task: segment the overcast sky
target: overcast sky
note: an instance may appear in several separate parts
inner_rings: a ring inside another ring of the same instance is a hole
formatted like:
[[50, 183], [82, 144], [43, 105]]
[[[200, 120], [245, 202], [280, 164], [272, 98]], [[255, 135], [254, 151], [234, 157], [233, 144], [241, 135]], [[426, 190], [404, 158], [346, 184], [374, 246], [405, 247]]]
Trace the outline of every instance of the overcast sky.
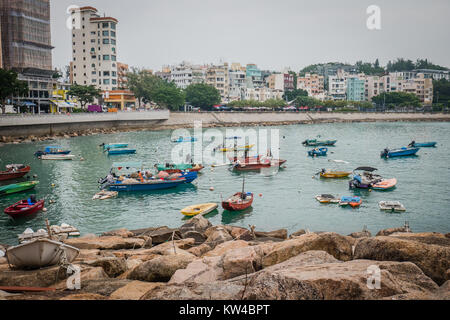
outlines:
[[[395, 58], [402, 57], [414, 60], [418, 58], [428, 58], [434, 63], [450, 67], [450, 0], [442, 0], [285, 0], [92, 0], [88, 1], [70, 0], [51, 0], [53, 59], [54, 67], [62, 67], [68, 64], [71, 58], [71, 32], [66, 27], [67, 9], [70, 5], [95, 6], [100, 13], [119, 19], [117, 48], [119, 61], [134, 66], [160, 70], [162, 65], [176, 64], [184, 60], [198, 64], [224, 62], [256, 63], [262, 69], [281, 70], [287, 66], [296, 72], [310, 64], [334, 61], [354, 63], [359, 60], [373, 62], [378, 57], [382, 65]], [[366, 23], [369, 16], [365, 11], [369, 5], [378, 5], [381, 10], [381, 30], [368, 30]]]

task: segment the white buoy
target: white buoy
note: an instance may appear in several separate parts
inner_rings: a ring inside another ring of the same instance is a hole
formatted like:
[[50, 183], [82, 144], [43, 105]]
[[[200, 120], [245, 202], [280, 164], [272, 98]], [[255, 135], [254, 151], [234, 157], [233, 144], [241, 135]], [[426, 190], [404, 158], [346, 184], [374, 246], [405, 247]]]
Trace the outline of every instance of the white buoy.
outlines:
[[215, 190], [214, 187], [209, 187], [211, 188], [208, 190], [213, 191]]
[[43, 212], [47, 212], [47, 208], [43, 208], [42, 210]]

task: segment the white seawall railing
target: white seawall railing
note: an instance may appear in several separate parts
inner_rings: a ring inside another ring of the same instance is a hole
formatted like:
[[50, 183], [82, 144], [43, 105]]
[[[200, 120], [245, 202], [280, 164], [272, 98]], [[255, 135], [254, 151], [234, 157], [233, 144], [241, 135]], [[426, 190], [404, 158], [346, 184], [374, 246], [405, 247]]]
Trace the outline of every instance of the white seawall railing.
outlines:
[[140, 121], [163, 120], [167, 120], [170, 118], [170, 114], [169, 110], [160, 110], [156, 111], [136, 111], [112, 113], [88, 113], [52, 115], [53, 114], [29, 115], [0, 115], [0, 127], [13, 126], [51, 125], [52, 124], [100, 122], [123, 121]]

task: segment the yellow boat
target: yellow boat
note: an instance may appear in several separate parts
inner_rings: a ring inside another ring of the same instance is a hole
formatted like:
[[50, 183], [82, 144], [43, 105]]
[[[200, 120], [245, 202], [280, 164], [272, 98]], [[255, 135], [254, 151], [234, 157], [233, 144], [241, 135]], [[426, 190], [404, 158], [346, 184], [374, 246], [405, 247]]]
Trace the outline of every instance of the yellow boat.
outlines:
[[327, 171], [323, 172], [324, 171], [320, 172], [320, 177], [325, 178], [343, 178], [348, 177], [351, 173], [352, 172], [340, 171]]
[[244, 146], [235, 147], [227, 148], [223, 148], [217, 149], [221, 152], [230, 152], [241, 151], [245, 151], [249, 150], [255, 146], [253, 145], [248, 145]]
[[207, 214], [213, 211], [218, 208], [218, 204], [216, 203], [206, 203], [204, 204], [198, 204], [189, 206], [181, 210], [181, 213], [186, 216], [190, 216], [203, 215]]

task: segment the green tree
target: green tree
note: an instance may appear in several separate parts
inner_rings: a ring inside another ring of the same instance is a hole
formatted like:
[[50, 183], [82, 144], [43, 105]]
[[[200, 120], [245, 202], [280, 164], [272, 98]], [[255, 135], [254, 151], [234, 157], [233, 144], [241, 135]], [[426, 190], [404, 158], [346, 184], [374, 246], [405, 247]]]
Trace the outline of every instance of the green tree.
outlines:
[[96, 87], [92, 85], [86, 86], [74, 84], [67, 93], [67, 95], [73, 96], [77, 98], [81, 105], [82, 109], [86, 109], [85, 108], [88, 103], [92, 103], [97, 98], [101, 96], [101, 90], [97, 89]]
[[388, 93], [382, 93], [372, 98], [372, 102], [373, 102], [380, 106], [385, 105], [392, 107], [401, 106], [399, 107], [409, 106], [413, 106], [417, 107], [421, 105], [419, 98], [415, 94], [402, 92], [390, 92]]
[[288, 101], [292, 101], [300, 97], [308, 96], [308, 92], [304, 90], [300, 89], [296, 89], [291, 91], [286, 91], [283, 97], [285, 99]]
[[202, 109], [210, 109], [213, 105], [220, 104], [221, 100], [220, 92], [214, 87], [203, 83], [197, 84], [192, 84], [188, 86], [185, 90], [185, 98], [187, 102], [194, 106], [199, 107]]
[[434, 92], [433, 97], [434, 103], [441, 103], [450, 106], [450, 81], [448, 81], [444, 79], [439, 79], [441, 80], [434, 80], [433, 83], [433, 90]]
[[178, 110], [179, 107], [185, 105], [185, 97], [184, 93], [181, 89], [177, 88], [174, 83], [169, 83], [162, 81], [153, 89], [151, 95], [152, 101], [163, 107], [173, 110]]
[[28, 94], [29, 89], [26, 81], [18, 80], [18, 74], [15, 72], [10, 70], [0, 69], [0, 101], [1, 105], [2, 113], [6, 113], [6, 107], [7, 99], [15, 96], [19, 97]]

